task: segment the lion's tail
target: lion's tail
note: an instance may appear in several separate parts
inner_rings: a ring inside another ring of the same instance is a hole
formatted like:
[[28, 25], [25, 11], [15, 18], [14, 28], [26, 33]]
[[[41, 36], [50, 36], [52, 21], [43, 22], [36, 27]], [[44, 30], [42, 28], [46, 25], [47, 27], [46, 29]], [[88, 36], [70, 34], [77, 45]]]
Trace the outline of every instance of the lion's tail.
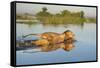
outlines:
[[31, 35], [36, 36], [41, 36], [41, 34], [30, 34], [22, 36], [24, 38]]

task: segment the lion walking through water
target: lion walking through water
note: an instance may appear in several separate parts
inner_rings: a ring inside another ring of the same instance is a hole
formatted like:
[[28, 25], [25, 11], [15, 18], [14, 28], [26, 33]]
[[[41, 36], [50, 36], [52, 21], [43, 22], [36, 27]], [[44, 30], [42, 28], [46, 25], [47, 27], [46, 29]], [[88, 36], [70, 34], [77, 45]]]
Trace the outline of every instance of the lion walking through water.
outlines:
[[31, 35], [40, 37], [40, 39], [39, 40], [31, 41], [31, 43], [37, 45], [37, 46], [42, 45], [56, 44], [61, 43], [65, 41], [70, 41], [71, 43], [74, 39], [74, 35], [75, 36], [73, 32], [69, 30], [66, 30], [66, 31], [60, 34], [60, 33], [51, 32], [47, 32], [40, 34], [30, 34], [23, 36], [24, 38]]

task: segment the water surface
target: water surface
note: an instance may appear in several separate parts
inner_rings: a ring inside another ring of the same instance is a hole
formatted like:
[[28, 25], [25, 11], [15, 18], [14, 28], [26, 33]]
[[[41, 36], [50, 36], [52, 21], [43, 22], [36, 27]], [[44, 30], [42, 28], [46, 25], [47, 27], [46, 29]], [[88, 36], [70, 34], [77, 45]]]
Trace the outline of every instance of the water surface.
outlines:
[[[31, 52], [30, 53], [26, 53], [22, 52], [26, 50], [24, 50], [16, 51], [16, 61], [17, 65], [22, 65], [37, 64], [53, 63], [69, 62], [73, 62], [86, 61], [92, 61], [96, 60], [96, 24], [94, 23], [90, 23], [78, 24], [74, 25], [76, 24], [68, 24], [64, 25], [66, 24], [55, 25], [51, 25], [35, 24], [31, 25], [18, 23], [16, 25], [17, 30], [16, 28], [17, 32], [16, 33], [17, 39], [18, 40], [22, 39], [20, 38], [21, 36], [33, 33], [37, 34], [36, 33], [52, 32], [62, 33], [67, 30], [70, 30], [75, 33], [75, 37], [77, 41], [78, 42], [74, 42], [75, 48], [70, 51], [66, 51], [62, 49], [58, 49], [54, 51], [46, 52], [38, 52], [34, 53], [34, 49], [29, 49], [27, 50]], [[30, 37], [30, 39], [35, 39], [38, 37]]]

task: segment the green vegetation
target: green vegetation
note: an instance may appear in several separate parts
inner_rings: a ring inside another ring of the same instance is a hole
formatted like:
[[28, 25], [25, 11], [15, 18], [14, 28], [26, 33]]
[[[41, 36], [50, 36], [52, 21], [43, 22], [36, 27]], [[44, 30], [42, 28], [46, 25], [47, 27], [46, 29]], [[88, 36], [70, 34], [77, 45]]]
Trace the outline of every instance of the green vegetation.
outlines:
[[88, 22], [92, 22], [92, 23], [96, 22], [96, 19], [94, 18], [88, 18]]
[[42, 11], [38, 12], [36, 15], [37, 19], [41, 21], [42, 23], [49, 24], [60, 24], [73, 23], [80, 23], [85, 21], [84, 14], [84, 12], [83, 11], [77, 12], [73, 12], [73, 13], [67, 10], [64, 10], [59, 13], [55, 14], [51, 14], [50, 12], [47, 12], [47, 8], [45, 6], [44, 8], [43, 6]]
[[41, 24], [56, 24], [54, 25], [59, 24], [70, 24], [68, 23], [73, 24], [80, 24], [86, 22], [96, 22], [96, 19], [92, 18], [85, 18], [84, 14], [86, 14], [82, 11], [76, 12], [72, 12], [68, 10], [62, 10], [61, 12], [54, 14], [53, 14], [47, 11], [49, 10], [45, 7], [43, 7], [41, 11], [40, 11], [35, 15], [33, 15], [26, 13], [22, 15], [19, 14], [19, 16], [17, 13], [16, 18], [17, 23], [26, 23], [26, 24], [30, 23], [30, 24], [34, 23], [38, 23], [39, 21], [43, 23]]

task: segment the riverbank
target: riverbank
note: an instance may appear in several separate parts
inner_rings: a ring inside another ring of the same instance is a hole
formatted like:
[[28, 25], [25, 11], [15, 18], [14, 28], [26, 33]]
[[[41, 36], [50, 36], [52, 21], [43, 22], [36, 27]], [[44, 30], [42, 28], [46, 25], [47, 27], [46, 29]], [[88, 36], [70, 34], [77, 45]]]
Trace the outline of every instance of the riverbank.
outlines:
[[19, 23], [30, 23], [28, 22], [33, 23], [31, 22], [35, 23], [40, 21], [36, 20], [27, 20], [17, 19], [16, 22]]

